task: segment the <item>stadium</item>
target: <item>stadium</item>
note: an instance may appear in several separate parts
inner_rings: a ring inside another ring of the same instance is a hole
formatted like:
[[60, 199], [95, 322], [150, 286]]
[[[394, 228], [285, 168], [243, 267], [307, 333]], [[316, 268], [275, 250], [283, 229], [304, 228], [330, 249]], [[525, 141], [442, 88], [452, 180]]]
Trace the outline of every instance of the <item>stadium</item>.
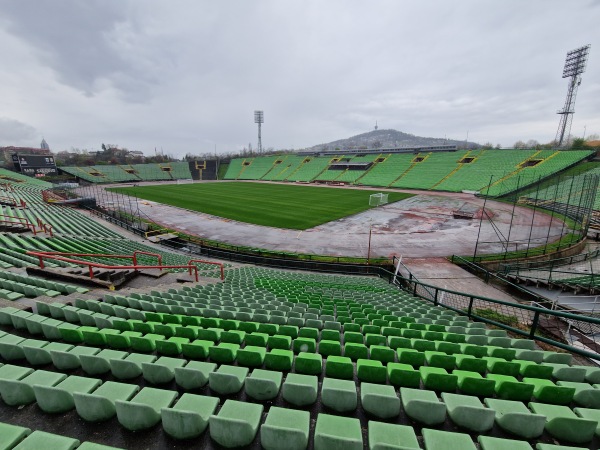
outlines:
[[600, 378], [595, 266], [599, 203], [596, 152], [591, 150], [420, 148], [322, 154], [317, 152], [155, 164], [56, 167], [70, 182], [54, 185], [16, 171], [0, 170], [0, 441], [2, 448], [195, 448], [338, 449], [544, 449], [598, 448], [600, 429]]

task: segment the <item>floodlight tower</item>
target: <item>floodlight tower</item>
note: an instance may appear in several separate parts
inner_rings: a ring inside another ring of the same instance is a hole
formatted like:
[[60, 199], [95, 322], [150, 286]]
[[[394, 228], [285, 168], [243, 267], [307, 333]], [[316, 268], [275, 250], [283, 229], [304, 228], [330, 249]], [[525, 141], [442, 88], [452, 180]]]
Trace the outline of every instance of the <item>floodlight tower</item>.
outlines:
[[261, 128], [261, 124], [264, 123], [264, 115], [263, 111], [254, 111], [254, 120], [258, 125], [258, 152], [262, 154]]
[[589, 52], [590, 44], [571, 51], [567, 52], [562, 78], [570, 78], [566, 100], [563, 108], [556, 113], [561, 116], [555, 140], [558, 147], [566, 146], [569, 140], [571, 127], [574, 112], [574, 106], [578, 88], [581, 83], [581, 75], [585, 70]]

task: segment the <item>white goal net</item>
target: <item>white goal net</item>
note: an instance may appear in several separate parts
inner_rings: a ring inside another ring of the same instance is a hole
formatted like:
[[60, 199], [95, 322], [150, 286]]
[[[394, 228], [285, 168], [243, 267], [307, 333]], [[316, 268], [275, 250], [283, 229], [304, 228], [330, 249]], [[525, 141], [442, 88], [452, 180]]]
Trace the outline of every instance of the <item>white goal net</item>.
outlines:
[[378, 193], [370, 195], [369, 200], [369, 206], [378, 206], [383, 205], [388, 203], [388, 194], [386, 193]]

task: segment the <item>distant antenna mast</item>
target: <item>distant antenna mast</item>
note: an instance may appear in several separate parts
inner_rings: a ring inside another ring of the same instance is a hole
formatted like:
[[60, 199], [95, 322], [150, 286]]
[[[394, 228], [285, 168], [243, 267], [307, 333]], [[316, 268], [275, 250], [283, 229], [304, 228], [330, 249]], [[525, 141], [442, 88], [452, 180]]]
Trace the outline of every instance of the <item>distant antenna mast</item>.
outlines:
[[264, 115], [263, 111], [254, 111], [254, 120], [258, 125], [258, 153], [262, 153], [261, 128], [261, 124], [264, 123]]
[[561, 116], [555, 140], [557, 143], [557, 147], [562, 147], [567, 145], [569, 141], [572, 122], [574, 112], [574, 106], [578, 88], [581, 83], [581, 75], [585, 70], [589, 53], [590, 45], [587, 45], [571, 51], [567, 52], [562, 78], [570, 78], [566, 100], [563, 108], [556, 113]]
[[378, 125], [376, 120], [375, 128], [374, 126], [375, 131], [378, 130]]

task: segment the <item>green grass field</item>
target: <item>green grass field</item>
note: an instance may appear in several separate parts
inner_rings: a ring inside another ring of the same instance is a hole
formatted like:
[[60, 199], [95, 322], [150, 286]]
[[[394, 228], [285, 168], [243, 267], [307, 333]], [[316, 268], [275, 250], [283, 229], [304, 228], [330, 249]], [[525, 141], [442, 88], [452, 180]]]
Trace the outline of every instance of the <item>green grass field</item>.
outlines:
[[[148, 200], [244, 222], [260, 225], [283, 228], [303, 230], [367, 210], [370, 194], [377, 192], [363, 190], [291, 185], [241, 182], [228, 182], [226, 183], [201, 183], [181, 185], [163, 185], [113, 188], [109, 190]], [[389, 191], [389, 203], [395, 202], [413, 195]]]

